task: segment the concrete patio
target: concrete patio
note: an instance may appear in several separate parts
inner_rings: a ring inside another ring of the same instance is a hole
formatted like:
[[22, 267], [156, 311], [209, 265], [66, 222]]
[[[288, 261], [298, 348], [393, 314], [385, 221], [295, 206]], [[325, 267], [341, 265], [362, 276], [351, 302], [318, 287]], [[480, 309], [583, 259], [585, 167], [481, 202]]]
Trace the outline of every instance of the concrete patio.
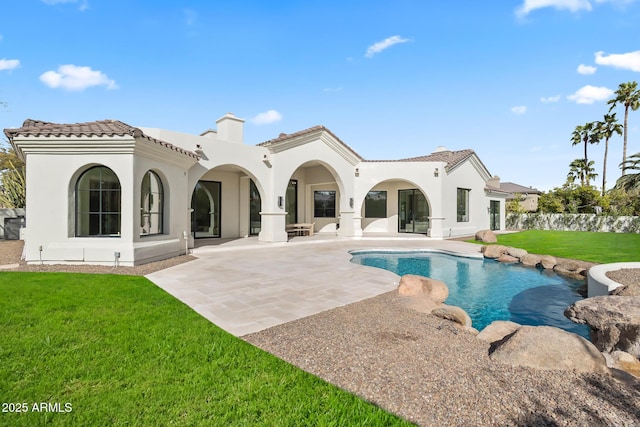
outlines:
[[399, 276], [388, 271], [351, 263], [349, 251], [361, 249], [410, 250], [439, 250], [465, 254], [469, 256], [479, 256], [480, 246], [466, 242], [430, 239], [423, 236], [382, 236], [354, 239], [320, 236], [294, 238], [287, 243], [275, 244], [258, 243], [257, 238], [212, 241], [207, 245], [194, 248], [193, 253], [199, 259], [150, 274], [147, 278], [189, 306], [216, 325], [237, 336], [241, 336], [337, 307], [372, 297], [396, 289]]

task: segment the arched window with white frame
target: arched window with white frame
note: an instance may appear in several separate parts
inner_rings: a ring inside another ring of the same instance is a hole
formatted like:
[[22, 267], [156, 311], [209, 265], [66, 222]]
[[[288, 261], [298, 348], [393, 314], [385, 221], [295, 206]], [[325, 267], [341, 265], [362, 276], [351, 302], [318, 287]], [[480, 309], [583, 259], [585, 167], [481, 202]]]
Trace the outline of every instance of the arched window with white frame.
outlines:
[[143, 178], [141, 188], [141, 205], [140, 209], [141, 215], [141, 236], [163, 234], [164, 210], [164, 194], [162, 182], [158, 174], [152, 171], [147, 171]]
[[119, 237], [121, 233], [121, 188], [119, 180], [116, 175], [110, 168], [103, 166], [94, 166], [82, 173], [76, 182], [75, 219], [75, 237]]

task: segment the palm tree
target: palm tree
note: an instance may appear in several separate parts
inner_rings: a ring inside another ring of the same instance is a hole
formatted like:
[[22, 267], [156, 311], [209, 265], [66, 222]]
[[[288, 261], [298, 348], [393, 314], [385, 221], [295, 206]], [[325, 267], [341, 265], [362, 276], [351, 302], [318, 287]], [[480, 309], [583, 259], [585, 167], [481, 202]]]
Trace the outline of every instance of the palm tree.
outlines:
[[585, 186], [585, 181], [587, 186], [588, 186], [589, 179], [594, 179], [597, 175], [593, 166], [595, 162], [591, 161], [585, 162], [585, 159], [576, 159], [571, 162], [569, 174], [567, 176], [567, 182], [574, 183], [576, 179], [580, 179], [581, 186]]
[[637, 173], [626, 174], [619, 178], [616, 184], [615, 188], [620, 189], [627, 191], [635, 189], [640, 191], [640, 152], [632, 155], [621, 165], [624, 169], [638, 171]]
[[[585, 165], [589, 164], [587, 153], [587, 145], [599, 142], [601, 136], [598, 130], [597, 122], [588, 122], [583, 125], [578, 125], [573, 132], [571, 137], [572, 145], [576, 145], [584, 143], [584, 156], [583, 160]], [[586, 178], [586, 185], [589, 185], [589, 176], [587, 173]], [[581, 185], [585, 185], [584, 181]]]
[[611, 112], [616, 106], [618, 103], [624, 105], [625, 111], [624, 121], [623, 152], [623, 159], [621, 164], [623, 176], [626, 172], [627, 148], [628, 124], [628, 118], [629, 108], [631, 108], [634, 112], [640, 108], [640, 91], [637, 86], [637, 81], [632, 81], [634, 82], [621, 83], [615, 93], [616, 97], [609, 100], [607, 103], [611, 105], [609, 112]]
[[616, 132], [618, 135], [622, 135], [623, 126], [617, 122], [616, 113], [611, 114], [604, 114], [604, 121], [600, 122], [601, 121], [597, 122], [597, 127], [600, 134], [600, 138], [605, 138], [605, 146], [603, 168], [602, 195], [605, 196], [606, 186], [606, 180], [608, 148], [609, 140]]

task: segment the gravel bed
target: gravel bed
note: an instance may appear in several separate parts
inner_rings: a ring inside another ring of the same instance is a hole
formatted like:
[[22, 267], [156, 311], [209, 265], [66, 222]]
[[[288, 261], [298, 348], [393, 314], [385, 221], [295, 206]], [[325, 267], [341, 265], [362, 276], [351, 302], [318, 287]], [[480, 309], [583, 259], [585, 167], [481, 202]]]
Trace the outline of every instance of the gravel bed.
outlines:
[[460, 425], [579, 426], [625, 426], [640, 425], [640, 381], [630, 380], [624, 384], [608, 375], [576, 373], [572, 371], [545, 371], [493, 363], [488, 356], [489, 345], [477, 339], [474, 334], [457, 329], [450, 322], [417, 312], [404, 306], [394, 291], [373, 298], [331, 310], [242, 337], [247, 341], [301, 368], [411, 421], [424, 426]]
[[636, 268], [632, 269], [630, 268], [628, 269], [622, 269], [611, 271], [605, 273], [606, 277], [615, 281], [623, 285], [640, 285], [640, 269]]

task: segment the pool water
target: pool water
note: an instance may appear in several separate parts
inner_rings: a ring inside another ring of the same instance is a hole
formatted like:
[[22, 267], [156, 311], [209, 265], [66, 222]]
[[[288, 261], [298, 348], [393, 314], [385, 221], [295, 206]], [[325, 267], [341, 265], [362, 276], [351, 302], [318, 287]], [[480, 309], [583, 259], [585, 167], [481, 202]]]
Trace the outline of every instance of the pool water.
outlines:
[[460, 257], [446, 254], [417, 252], [395, 253], [354, 251], [352, 261], [358, 264], [389, 270], [401, 276], [405, 274], [415, 274], [443, 281], [449, 287], [449, 296], [445, 304], [458, 306], [464, 309], [472, 319], [474, 329], [481, 330], [495, 320], [508, 320], [524, 325], [543, 325], [554, 326], [588, 338], [588, 326], [575, 324], [564, 316], [564, 310], [570, 305], [583, 298], [576, 291], [585, 282], [568, 278], [549, 271], [502, 263], [492, 260]]

